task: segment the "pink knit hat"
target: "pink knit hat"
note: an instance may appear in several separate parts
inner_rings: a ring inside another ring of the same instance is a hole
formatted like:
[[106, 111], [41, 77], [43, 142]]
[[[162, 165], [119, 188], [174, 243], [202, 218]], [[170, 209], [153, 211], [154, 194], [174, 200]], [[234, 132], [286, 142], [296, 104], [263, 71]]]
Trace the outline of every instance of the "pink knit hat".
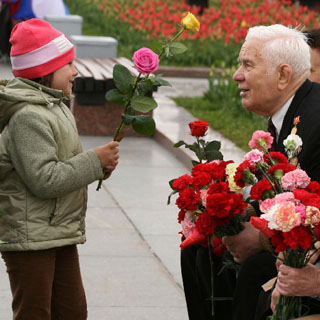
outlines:
[[10, 54], [13, 74], [18, 77], [30, 79], [41, 77], [49, 74], [69, 63], [74, 59], [74, 48], [72, 43], [67, 39], [65, 35], [51, 26], [48, 22], [38, 19], [31, 19], [17, 24], [13, 29], [11, 33], [10, 42], [12, 46]]

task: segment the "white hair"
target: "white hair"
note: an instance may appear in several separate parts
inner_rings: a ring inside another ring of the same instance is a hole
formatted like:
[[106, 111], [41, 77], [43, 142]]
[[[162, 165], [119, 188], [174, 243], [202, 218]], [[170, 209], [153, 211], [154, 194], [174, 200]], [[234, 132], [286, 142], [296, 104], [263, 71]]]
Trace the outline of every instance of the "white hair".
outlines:
[[291, 66], [294, 75], [296, 75], [311, 69], [310, 56], [310, 49], [308, 44], [306, 35], [296, 29], [292, 29], [279, 24], [268, 26], [258, 26], [250, 28], [248, 32], [245, 40], [258, 39], [266, 42], [261, 52], [262, 57], [268, 62], [270, 67], [274, 68], [283, 63], [288, 64]]

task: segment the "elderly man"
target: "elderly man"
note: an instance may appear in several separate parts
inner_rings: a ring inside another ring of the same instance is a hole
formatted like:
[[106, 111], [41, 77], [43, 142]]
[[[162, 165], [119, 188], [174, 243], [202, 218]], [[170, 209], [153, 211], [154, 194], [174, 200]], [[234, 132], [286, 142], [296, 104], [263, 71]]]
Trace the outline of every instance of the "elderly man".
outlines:
[[[303, 142], [303, 148], [298, 158], [301, 168], [306, 171], [312, 180], [320, 181], [320, 86], [307, 80], [310, 74], [310, 56], [305, 36], [297, 30], [293, 30], [280, 25], [265, 27], [257, 27], [250, 29], [239, 55], [239, 61], [241, 65], [234, 75], [234, 80], [238, 82], [243, 106], [247, 109], [261, 115], [270, 117], [276, 129], [276, 150], [284, 153], [283, 141], [290, 133], [295, 117], [300, 116], [300, 122], [298, 126], [298, 134]], [[313, 281], [320, 277], [320, 270], [312, 266], [308, 266], [305, 270], [295, 270], [283, 265], [279, 269], [279, 281], [277, 287], [280, 293], [288, 295], [297, 295], [308, 296], [320, 294], [319, 286]], [[260, 251], [258, 231], [248, 224], [245, 231], [233, 237], [227, 237], [223, 240], [231, 254], [235, 257], [235, 261], [242, 262]], [[294, 278], [299, 272], [299, 280]], [[291, 273], [292, 279], [287, 278]], [[235, 319], [242, 319], [236, 315]], [[286, 278], [282, 275], [284, 270]]]
[[[250, 28], [239, 55], [240, 66], [234, 75], [234, 80], [239, 83], [240, 94], [244, 108], [260, 115], [268, 117], [276, 139], [275, 150], [284, 153], [283, 141], [290, 134], [294, 117], [301, 116], [297, 134], [301, 137], [303, 144], [302, 150], [298, 157], [301, 168], [307, 172], [311, 179], [320, 182], [320, 85], [307, 80], [310, 74], [310, 51], [304, 34], [296, 30], [279, 25], [261, 26]], [[216, 277], [215, 296], [226, 296], [219, 291], [225, 282], [233, 293], [232, 316], [225, 317], [218, 309], [214, 319], [219, 320], [225, 319], [246, 320], [255, 319], [255, 308], [262, 284], [278, 274], [271, 246], [267, 244], [266, 240], [250, 223], [246, 222], [244, 230], [237, 235], [222, 238], [229, 252], [240, 265], [238, 276], [236, 281], [231, 271], [224, 271], [221, 275]], [[185, 284], [189, 278], [186, 275], [188, 268], [186, 254], [190, 258], [189, 252], [182, 253], [182, 272]], [[197, 283], [201, 290], [209, 286], [204, 284], [202, 272], [196, 267], [195, 275], [197, 279]], [[196, 305], [195, 298], [190, 304], [190, 283], [185, 289], [189, 314], [191, 309]], [[193, 288], [195, 293], [199, 288]], [[235, 284], [232, 289], [232, 280]], [[257, 209], [255, 214], [259, 214]]]

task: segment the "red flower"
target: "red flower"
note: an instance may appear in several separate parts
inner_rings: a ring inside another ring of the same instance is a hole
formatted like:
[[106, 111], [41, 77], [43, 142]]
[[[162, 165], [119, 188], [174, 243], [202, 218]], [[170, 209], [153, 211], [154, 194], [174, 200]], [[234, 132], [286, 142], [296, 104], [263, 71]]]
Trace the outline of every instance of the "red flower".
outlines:
[[313, 230], [314, 235], [317, 240], [320, 240], [320, 224], [319, 224], [315, 226]]
[[272, 198], [274, 195], [273, 187], [269, 181], [265, 179], [259, 181], [253, 186], [252, 187], [250, 193], [250, 198], [253, 200], [264, 200], [268, 198]]
[[180, 245], [181, 250], [183, 250], [185, 248], [195, 244], [199, 244], [203, 243], [206, 239], [205, 235], [201, 234], [195, 227], [192, 232]]
[[310, 192], [311, 193], [316, 193], [320, 195], [320, 184], [316, 181], [311, 181], [307, 187], [306, 186], [306, 190]]
[[194, 136], [200, 137], [204, 136], [206, 132], [208, 129], [209, 123], [206, 121], [197, 121], [199, 120], [191, 122], [190, 121], [189, 126], [191, 131], [191, 135]]
[[244, 161], [238, 166], [234, 177], [234, 181], [238, 186], [242, 188], [245, 187], [245, 182], [247, 182], [249, 174], [254, 172], [256, 168], [255, 167], [255, 166], [250, 164], [250, 162], [246, 160], [247, 161]]
[[200, 194], [198, 189], [195, 189], [191, 187], [188, 187], [179, 192], [179, 196], [176, 201], [176, 205], [181, 209], [190, 210], [196, 210], [200, 200]]
[[174, 180], [172, 184], [172, 188], [179, 191], [185, 189], [190, 183], [191, 185], [192, 177], [190, 175], [186, 174]]
[[205, 235], [206, 236], [211, 236], [213, 233], [215, 228], [214, 219], [207, 213], [202, 213], [198, 218], [196, 222], [196, 228], [200, 233]]
[[[269, 152], [270, 156], [274, 161], [276, 163], [288, 163], [288, 161], [287, 157], [280, 152]], [[266, 154], [264, 154], [264, 162], [265, 162], [270, 165], [271, 164], [270, 161], [269, 156]]]
[[296, 167], [294, 165], [287, 163], [278, 163], [269, 168], [268, 173], [269, 174], [275, 174], [276, 171], [280, 171], [284, 172], [281, 174], [283, 175], [288, 172], [295, 170], [296, 170]]
[[269, 238], [270, 238], [275, 235], [276, 235], [277, 232], [276, 231], [269, 228], [268, 225], [268, 221], [262, 218], [258, 217], [251, 217], [250, 219], [250, 223], [263, 234]]
[[212, 184], [211, 184], [208, 190], [208, 195], [211, 194], [215, 193], [230, 192], [229, 184], [226, 182], [217, 182]]
[[178, 223], [180, 223], [184, 220], [185, 216], [185, 210], [180, 210], [178, 214]]
[[209, 184], [212, 180], [212, 178], [210, 174], [206, 172], [200, 172], [192, 178], [192, 180], [191, 184], [195, 186], [205, 186]]
[[303, 226], [297, 226], [290, 231], [288, 232], [284, 232], [283, 235], [284, 239], [284, 243], [289, 246], [294, 250], [295, 250], [299, 247], [300, 247], [305, 250], [311, 247], [313, 240], [312, 234], [311, 233], [308, 228], [307, 228]]
[[307, 206], [312, 206], [318, 208], [320, 211], [320, 198], [317, 194], [313, 194], [313, 196], [309, 199], [303, 203]]
[[212, 177], [213, 180], [217, 180], [220, 181], [225, 180], [226, 175], [225, 170], [227, 164], [234, 161], [220, 161], [215, 160], [215, 161], [197, 164], [192, 169], [192, 176], [195, 176], [199, 174], [199, 172], [205, 172], [209, 173]]
[[301, 189], [294, 189], [293, 192], [295, 199], [299, 200], [304, 204], [306, 203], [314, 197], [315, 195], [308, 192], [308, 191]]
[[212, 244], [212, 252], [218, 257], [222, 257], [226, 250], [226, 246], [222, 243], [222, 239], [217, 237], [218, 238], [215, 238]]
[[277, 253], [285, 251], [288, 249], [288, 244], [287, 246], [284, 242], [283, 233], [279, 232], [278, 232], [271, 238], [271, 242], [273, 246], [275, 246], [274, 252], [275, 251]]
[[224, 192], [222, 193], [216, 193], [208, 195], [207, 200], [207, 212], [211, 215], [217, 218], [221, 219], [225, 219], [228, 221], [235, 215], [241, 213], [247, 204], [243, 202], [243, 199], [241, 194], [228, 193]]

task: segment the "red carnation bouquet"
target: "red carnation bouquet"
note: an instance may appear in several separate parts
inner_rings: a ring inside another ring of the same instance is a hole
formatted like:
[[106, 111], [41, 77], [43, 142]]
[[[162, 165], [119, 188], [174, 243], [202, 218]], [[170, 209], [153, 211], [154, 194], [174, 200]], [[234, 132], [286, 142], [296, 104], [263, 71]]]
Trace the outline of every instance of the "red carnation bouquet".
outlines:
[[243, 230], [240, 213], [246, 208], [247, 204], [243, 201], [242, 188], [233, 189], [230, 185], [229, 177], [230, 173], [229, 167], [233, 165], [233, 161], [222, 161], [223, 157], [220, 151], [221, 144], [217, 141], [206, 142], [203, 137], [208, 129], [208, 121], [194, 121], [189, 124], [191, 135], [196, 138], [196, 142], [192, 144], [188, 144], [183, 141], [176, 142], [175, 147], [179, 147], [183, 145], [190, 150], [194, 151], [199, 161], [193, 161], [193, 167], [191, 173], [170, 181], [170, 185], [173, 190], [168, 199], [169, 204], [171, 196], [178, 193], [176, 204], [180, 210], [178, 218], [178, 222], [182, 224], [182, 242], [180, 246], [182, 250], [186, 247], [195, 244], [200, 244], [204, 246], [211, 245], [212, 236], [220, 238], [226, 235], [233, 235], [238, 233]]
[[[311, 180], [305, 172], [289, 162], [287, 157], [278, 152], [270, 152], [266, 150], [271, 146], [273, 137], [267, 132], [258, 131], [254, 133], [253, 137], [249, 144], [253, 149], [244, 157], [244, 161], [235, 169], [234, 180], [239, 187], [251, 185], [250, 196], [251, 200], [258, 200], [261, 213], [261, 217], [251, 217], [250, 223], [270, 239], [276, 253], [283, 252], [283, 263], [293, 268], [302, 268], [308, 263], [315, 249], [314, 243], [320, 239], [320, 183]], [[269, 319], [274, 320], [288, 320], [302, 316], [302, 304], [301, 297], [280, 296], [273, 314]], [[290, 159], [296, 163], [296, 154], [293, 149], [297, 149], [297, 145], [291, 146]], [[302, 143], [294, 133], [294, 141], [299, 141], [300, 151]], [[286, 150], [289, 141], [289, 137], [285, 142]]]
[[[238, 188], [234, 189], [231, 182], [233, 161], [223, 161], [223, 157], [220, 151], [221, 145], [219, 141], [212, 141], [206, 142], [203, 138], [208, 128], [208, 122], [204, 121], [194, 121], [189, 124], [191, 135], [195, 137], [197, 141], [192, 144], [188, 144], [183, 141], [176, 142], [175, 147], [184, 146], [196, 153], [198, 161], [192, 161], [193, 165], [192, 172], [170, 181], [170, 185], [173, 190], [168, 199], [168, 205], [172, 195], [177, 194], [176, 204], [180, 210], [178, 217], [178, 221], [182, 227], [182, 242], [180, 246], [182, 250], [187, 247], [195, 244], [199, 244], [208, 248], [212, 274], [211, 276], [212, 286], [212, 309], [214, 306], [213, 301], [214, 297], [213, 290], [213, 267], [212, 252], [217, 256], [222, 256], [226, 248], [222, 243], [221, 238], [226, 235], [235, 235], [244, 229], [241, 220], [241, 214], [248, 205], [243, 201], [242, 188]], [[214, 314], [214, 308], [211, 313]]]

